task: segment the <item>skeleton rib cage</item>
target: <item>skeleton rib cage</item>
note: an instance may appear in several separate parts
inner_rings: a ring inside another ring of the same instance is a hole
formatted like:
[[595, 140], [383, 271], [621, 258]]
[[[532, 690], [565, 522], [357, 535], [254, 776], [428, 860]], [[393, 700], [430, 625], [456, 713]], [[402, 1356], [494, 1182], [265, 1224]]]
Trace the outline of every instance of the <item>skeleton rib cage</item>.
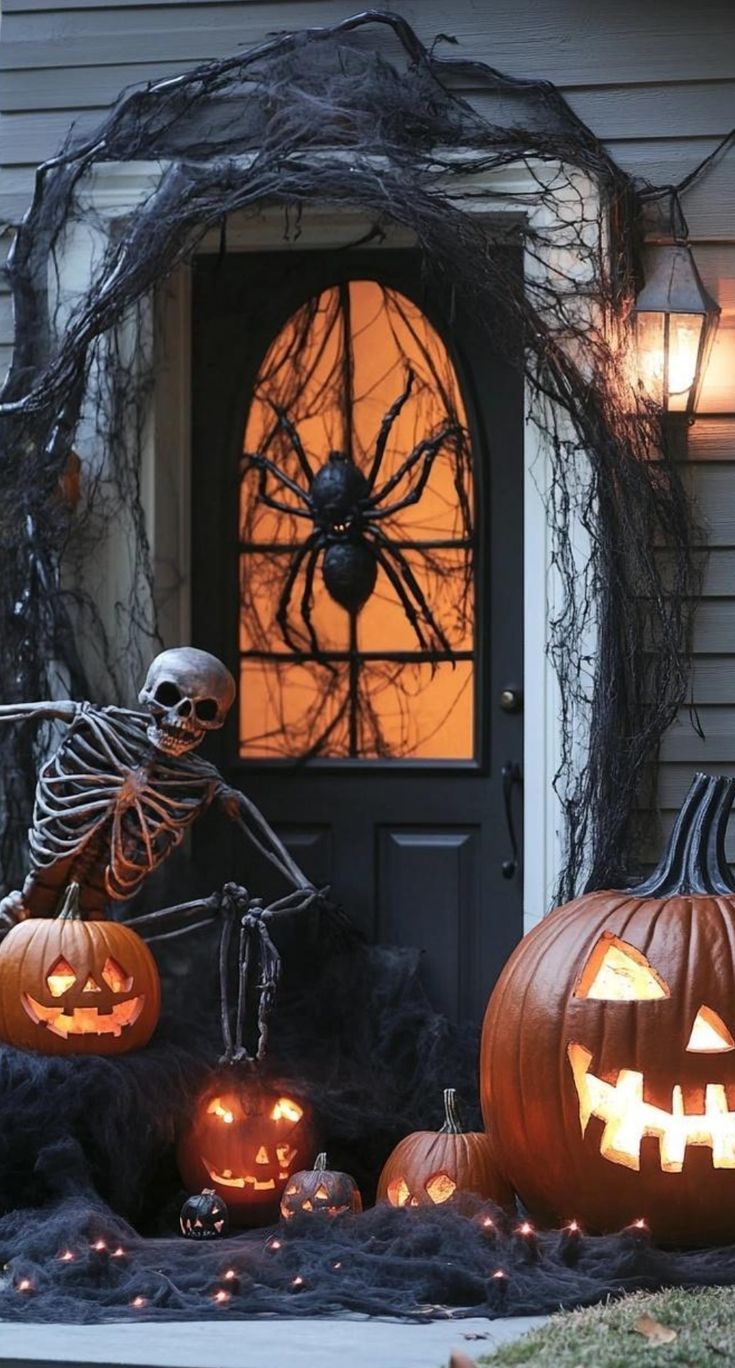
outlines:
[[69, 866], [76, 878], [90, 865], [104, 862], [104, 890], [114, 901], [131, 898], [145, 879], [182, 840], [184, 833], [213, 798], [220, 778], [214, 768], [196, 756], [170, 757], [152, 747], [146, 733], [150, 717], [114, 707], [103, 709], [82, 703], [60, 747], [43, 766], [38, 779], [32, 827], [30, 831], [31, 880], [37, 871], [44, 883], [56, 868]]

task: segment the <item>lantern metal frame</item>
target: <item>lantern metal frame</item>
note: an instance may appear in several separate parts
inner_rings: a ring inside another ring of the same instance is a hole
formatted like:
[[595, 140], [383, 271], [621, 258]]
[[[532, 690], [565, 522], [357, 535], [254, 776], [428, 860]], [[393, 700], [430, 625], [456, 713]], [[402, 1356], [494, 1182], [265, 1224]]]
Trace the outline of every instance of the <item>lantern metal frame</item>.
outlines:
[[[703, 379], [717, 329], [721, 308], [704, 285], [698, 270], [688, 240], [676, 239], [671, 242], [652, 245], [655, 253], [650, 274], [636, 300], [634, 314], [637, 324], [642, 315], [653, 314], [663, 315], [663, 368], [661, 384], [661, 409], [667, 424], [688, 426], [694, 421]], [[679, 410], [669, 407], [672, 393], [670, 374], [672, 316], [693, 316], [701, 319], [696, 358], [685, 404]]]

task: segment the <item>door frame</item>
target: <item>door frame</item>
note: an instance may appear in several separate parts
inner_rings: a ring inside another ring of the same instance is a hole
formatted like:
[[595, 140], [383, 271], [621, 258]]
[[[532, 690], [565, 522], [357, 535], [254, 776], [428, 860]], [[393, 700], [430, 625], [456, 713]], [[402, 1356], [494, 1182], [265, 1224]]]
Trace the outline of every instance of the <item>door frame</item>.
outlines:
[[[150, 366], [154, 379], [145, 417], [141, 487], [154, 568], [156, 603], [164, 645], [180, 645], [190, 640], [191, 555], [190, 534], [191, 283], [189, 266], [181, 264], [121, 328], [139, 355], [141, 368]], [[549, 909], [563, 859], [562, 812], [553, 784], [561, 762], [558, 682], [546, 649], [549, 622], [562, 600], [560, 580], [553, 567], [553, 530], [548, 516], [552, 463], [550, 438], [532, 416], [533, 396], [526, 388], [523, 441], [524, 477], [524, 926], [529, 930]], [[567, 309], [589, 326], [589, 297], [583, 287], [592, 279], [600, 222], [607, 224], [598, 189], [590, 177], [565, 164], [526, 161], [452, 178], [453, 203], [485, 226], [492, 237], [519, 223], [541, 235], [524, 254], [524, 282], [538, 308], [547, 313], [543, 285], [550, 279], [558, 293], [562, 273], [568, 285]], [[77, 202], [94, 216], [69, 233], [58, 254], [56, 278], [49, 291], [49, 315], [59, 323], [73, 309], [118, 221], [130, 214], [157, 185], [169, 166], [166, 162], [110, 162], [93, 168], [76, 187]], [[227, 252], [339, 247], [355, 241], [373, 226], [369, 217], [337, 206], [305, 208], [290, 233], [285, 209], [270, 205], [256, 213], [232, 216], [227, 228]], [[108, 563], [106, 603], [101, 605], [103, 618], [112, 613], [129, 567], [111, 552]], [[94, 424], [81, 422], [76, 445], [83, 462], [97, 468]], [[588, 548], [580, 519], [573, 514], [570, 541], [581, 568]], [[574, 246], [553, 248], [554, 232], [572, 220], [588, 227], [574, 232]], [[412, 246], [412, 235], [399, 227], [389, 227], [384, 238], [385, 247]], [[221, 250], [221, 233], [213, 229], [197, 245], [198, 253]], [[580, 758], [585, 754], [587, 717], [581, 714], [577, 731]], [[557, 410], [558, 433], [572, 435], [565, 415]], [[584, 650], [594, 652], [594, 625]], [[449, 154], [468, 160], [463, 151]]]

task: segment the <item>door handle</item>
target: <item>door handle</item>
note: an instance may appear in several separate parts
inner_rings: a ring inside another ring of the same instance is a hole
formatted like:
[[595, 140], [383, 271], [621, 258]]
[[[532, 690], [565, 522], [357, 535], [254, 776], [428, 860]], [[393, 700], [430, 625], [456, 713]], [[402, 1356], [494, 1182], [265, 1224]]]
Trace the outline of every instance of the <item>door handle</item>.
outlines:
[[522, 775], [520, 765], [516, 762], [508, 761], [502, 766], [503, 797], [506, 821], [511, 850], [511, 858], [504, 860], [501, 866], [502, 876], [508, 880], [512, 879], [517, 872], [519, 865], [519, 848], [515, 830], [512, 799], [514, 786], [522, 783]]

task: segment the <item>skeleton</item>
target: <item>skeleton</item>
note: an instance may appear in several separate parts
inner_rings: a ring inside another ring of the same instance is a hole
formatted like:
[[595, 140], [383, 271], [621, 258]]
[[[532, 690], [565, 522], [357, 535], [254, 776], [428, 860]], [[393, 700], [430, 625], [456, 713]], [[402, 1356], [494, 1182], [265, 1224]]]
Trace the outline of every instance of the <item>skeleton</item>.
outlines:
[[[243, 793], [228, 786], [215, 767], [194, 753], [206, 733], [222, 727], [235, 696], [235, 681], [222, 663], [207, 652], [185, 647], [164, 651], [153, 660], [138, 698], [145, 712], [66, 701], [0, 706], [0, 721], [52, 720], [68, 724], [68, 731], [39, 774], [29, 845], [31, 867], [22, 890], [11, 893], [0, 903], [0, 923], [7, 927], [26, 916], [53, 916], [69, 882], [80, 884], [82, 913], [101, 917], [107, 902], [130, 900], [146, 879], [181, 842], [188, 827], [215, 801], [290, 884], [293, 891], [276, 906], [291, 910], [314, 900], [316, 892], [256, 807]], [[208, 900], [168, 912], [215, 911]]]

